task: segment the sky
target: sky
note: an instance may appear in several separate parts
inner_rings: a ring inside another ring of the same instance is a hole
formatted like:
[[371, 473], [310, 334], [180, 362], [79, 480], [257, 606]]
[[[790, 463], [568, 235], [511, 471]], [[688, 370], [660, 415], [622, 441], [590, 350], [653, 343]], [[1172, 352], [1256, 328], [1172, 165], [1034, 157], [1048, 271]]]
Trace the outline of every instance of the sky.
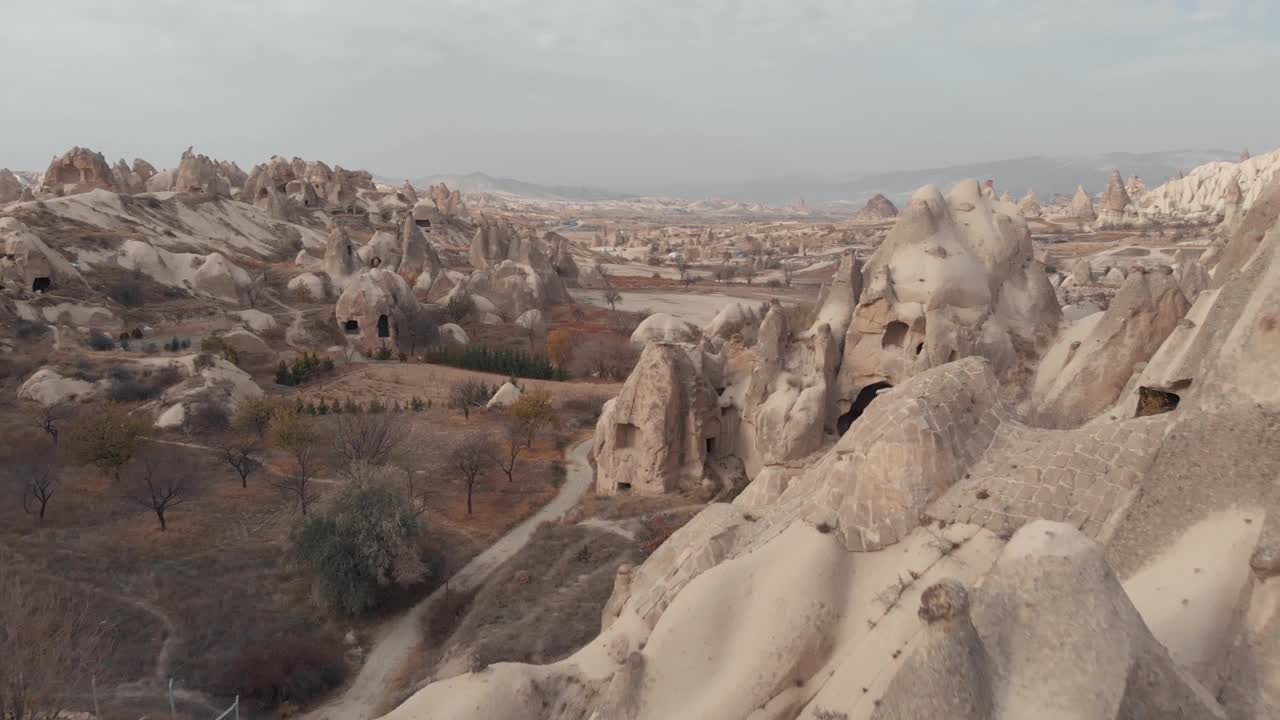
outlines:
[[1271, 0], [273, 0], [0, 0], [0, 167], [39, 170], [72, 145], [88, 146], [114, 159], [144, 157], [159, 167], [173, 167], [185, 147], [248, 167], [275, 154], [317, 159], [394, 178], [477, 171], [538, 182], [625, 188], [630, 184], [740, 180], [794, 175], [841, 176], [1028, 156], [1250, 147], [1255, 153], [1280, 147], [1280, 4]]

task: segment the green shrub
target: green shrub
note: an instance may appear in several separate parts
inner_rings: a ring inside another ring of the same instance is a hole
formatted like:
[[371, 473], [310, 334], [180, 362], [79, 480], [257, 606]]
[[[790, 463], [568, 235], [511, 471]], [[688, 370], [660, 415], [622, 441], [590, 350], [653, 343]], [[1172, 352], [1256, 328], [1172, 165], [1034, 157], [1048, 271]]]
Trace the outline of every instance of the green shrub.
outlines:
[[338, 493], [328, 511], [309, 514], [293, 537], [293, 552], [310, 575], [321, 597], [336, 609], [349, 616], [362, 615], [377, 606], [380, 592], [394, 585], [407, 586], [422, 580], [427, 571], [418, 554], [419, 522], [402, 495], [389, 489], [378, 475], [387, 471], [354, 464], [351, 469], [353, 480]]
[[428, 352], [424, 358], [426, 362], [503, 375], [511, 377], [554, 380], [567, 380], [568, 376], [564, 371], [554, 366], [548, 359], [530, 354], [523, 350], [501, 349], [496, 350], [483, 347], [445, 347]]

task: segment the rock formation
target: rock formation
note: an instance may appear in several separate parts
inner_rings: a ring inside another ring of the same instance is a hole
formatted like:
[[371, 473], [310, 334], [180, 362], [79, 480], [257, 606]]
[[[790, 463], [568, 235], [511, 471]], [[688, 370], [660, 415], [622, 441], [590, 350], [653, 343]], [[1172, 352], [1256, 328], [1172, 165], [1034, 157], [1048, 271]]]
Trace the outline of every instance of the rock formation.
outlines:
[[1091, 196], [1084, 190], [1083, 186], [1078, 186], [1076, 192], [1071, 201], [1069, 216], [1076, 219], [1091, 221], [1097, 218], [1094, 208]]
[[1149, 190], [1143, 181], [1142, 178], [1136, 175], [1131, 175], [1128, 179], [1125, 185], [1126, 192], [1132, 201], [1136, 203], [1141, 204], [1145, 196], [1148, 194]]
[[698, 327], [687, 321], [679, 319], [665, 313], [656, 313], [644, 319], [637, 327], [631, 336], [631, 342], [641, 348], [652, 342], [675, 343], [696, 343], [701, 337], [701, 332]]
[[1102, 228], [1122, 227], [1134, 224], [1136, 220], [1136, 211], [1127, 192], [1121, 175], [1118, 170], [1113, 170], [1101, 200], [1101, 210], [1097, 216], [1097, 227]]
[[1138, 363], [1146, 362], [1158, 349], [1189, 309], [1190, 304], [1169, 268], [1164, 267], [1151, 272], [1136, 269], [1126, 280], [1106, 311], [1079, 321], [1091, 323], [1092, 330], [1081, 340], [1061, 339], [1074, 345], [1063, 357], [1061, 365], [1046, 360], [1038, 369], [1036, 385], [1036, 412], [1043, 424], [1066, 427], [1081, 424], [1099, 414], [1114, 403], [1124, 389]]
[[382, 346], [397, 348], [400, 335], [404, 332], [407, 318], [417, 308], [417, 301], [405, 280], [393, 271], [375, 268], [363, 271], [349, 278], [335, 306], [335, 313], [339, 330], [362, 351], [370, 352]]
[[329, 235], [325, 248], [323, 258], [323, 269], [334, 287], [341, 287], [347, 278], [357, 271], [357, 259], [355, 253], [355, 249], [345, 228], [340, 225], [336, 225]]
[[1150, 217], [1169, 218], [1184, 222], [1201, 222], [1209, 224], [1223, 219], [1228, 202], [1234, 202], [1233, 184], [1241, 193], [1241, 211], [1247, 211], [1270, 182], [1280, 174], [1280, 149], [1239, 162], [1212, 162], [1195, 168], [1182, 178], [1176, 178], [1150, 191], [1144, 201], [1145, 211]]
[[1027, 194], [1018, 203], [1019, 208], [1025, 217], [1030, 218], [1037, 218], [1041, 216], [1043, 211], [1039, 199], [1034, 190], [1028, 190]]
[[429, 291], [434, 281], [444, 273], [444, 266], [436, 250], [411, 215], [406, 215], [401, 225], [398, 272], [411, 282], [415, 282], [417, 288]]
[[222, 175], [219, 164], [204, 155], [195, 155], [189, 146], [182, 156], [175, 175], [174, 184], [175, 190], [179, 192], [195, 192], [202, 193], [215, 197], [230, 197], [231, 185], [228, 179]]
[[439, 184], [430, 186], [428, 196], [441, 216], [446, 219], [460, 216], [464, 211], [463, 200], [459, 190], [450, 190], [444, 182]]
[[897, 207], [887, 198], [882, 194], [878, 194], [867, 201], [864, 207], [857, 212], [850, 220], [856, 223], [877, 223], [896, 218], [899, 213]]
[[95, 189], [116, 190], [111, 169], [102, 154], [77, 146], [52, 160], [41, 181], [41, 190], [56, 195], [63, 195], [86, 192]]
[[0, 205], [18, 201], [21, 197], [24, 186], [12, 172], [6, 168], [0, 168]]
[[922, 370], [971, 355], [987, 357], [1001, 374], [1032, 361], [1037, 349], [1046, 348], [1062, 314], [1042, 264], [1036, 261], [1025, 221], [1016, 209], [985, 197], [974, 180], [959, 183], [945, 199], [932, 185], [917, 191], [895, 226], [863, 268], [861, 293], [844, 343], [837, 398], [847, 408], [855, 404], [862, 389], [886, 383], [893, 386]]
[[659, 494], [681, 488], [696, 488], [702, 483], [704, 463], [720, 432], [717, 392], [704, 375], [704, 364], [717, 362], [697, 345], [653, 343], [645, 348], [618, 396], [605, 404], [596, 427], [593, 451], [597, 466], [597, 490], [607, 494], [632, 491], [647, 494]]

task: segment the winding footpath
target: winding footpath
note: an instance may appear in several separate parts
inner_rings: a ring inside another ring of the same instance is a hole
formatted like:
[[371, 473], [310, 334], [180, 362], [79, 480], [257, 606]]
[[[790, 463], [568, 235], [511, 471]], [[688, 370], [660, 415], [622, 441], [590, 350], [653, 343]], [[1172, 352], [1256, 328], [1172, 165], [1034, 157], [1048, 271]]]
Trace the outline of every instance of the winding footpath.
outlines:
[[389, 625], [368, 652], [364, 663], [350, 686], [338, 696], [302, 716], [302, 720], [371, 720], [376, 709], [383, 705], [389, 682], [411, 656], [419, 644], [422, 617], [432, 602], [447, 592], [463, 592], [478, 586], [499, 566], [512, 557], [527, 544], [536, 528], [544, 522], [557, 520], [572, 508], [593, 483], [593, 471], [588, 460], [593, 442], [588, 439], [573, 447], [568, 453], [566, 481], [554, 498], [536, 513], [526, 519], [473, 559], [443, 585]]

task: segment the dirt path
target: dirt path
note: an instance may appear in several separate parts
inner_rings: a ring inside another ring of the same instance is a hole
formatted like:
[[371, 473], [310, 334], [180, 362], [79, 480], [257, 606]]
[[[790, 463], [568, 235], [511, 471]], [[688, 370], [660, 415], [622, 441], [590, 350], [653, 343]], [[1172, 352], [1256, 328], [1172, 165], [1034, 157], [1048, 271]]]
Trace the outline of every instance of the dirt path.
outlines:
[[445, 592], [466, 591], [480, 584], [498, 567], [526, 545], [537, 526], [543, 522], [556, 520], [573, 507], [593, 483], [593, 472], [588, 459], [592, 440], [586, 440], [572, 448], [568, 456], [567, 479], [555, 497], [539, 511], [519, 524], [465, 566], [441, 587], [389, 625], [369, 650], [365, 662], [351, 685], [339, 696], [302, 716], [300, 720], [371, 720], [372, 714], [386, 702], [389, 682], [419, 645], [421, 618], [430, 604]]

